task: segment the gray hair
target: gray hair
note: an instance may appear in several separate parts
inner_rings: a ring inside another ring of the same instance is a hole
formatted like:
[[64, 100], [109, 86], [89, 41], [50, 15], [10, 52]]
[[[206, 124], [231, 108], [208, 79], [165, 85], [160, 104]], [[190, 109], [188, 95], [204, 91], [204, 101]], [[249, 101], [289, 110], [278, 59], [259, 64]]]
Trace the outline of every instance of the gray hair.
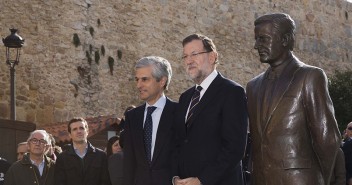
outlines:
[[149, 57], [145, 57], [141, 58], [137, 63], [136, 62], [135, 69], [152, 66], [152, 75], [158, 82], [164, 77], [168, 78], [167, 79], [164, 89], [167, 90], [171, 80], [172, 75], [172, 71], [170, 63], [165, 59], [161, 57], [157, 56], [147, 56]]
[[255, 20], [254, 25], [256, 26], [263, 23], [270, 23], [272, 24], [275, 31], [280, 34], [280, 38], [282, 38], [283, 35], [288, 34], [289, 38], [288, 44], [288, 48], [292, 51], [294, 46], [295, 35], [295, 31], [296, 27], [294, 20], [290, 17], [290, 15], [283, 13], [274, 13], [272, 14], [267, 14], [260, 17]]
[[50, 138], [49, 134], [44, 130], [33, 130], [35, 131], [31, 132], [27, 140], [27, 142], [32, 139], [34, 134], [39, 133], [43, 135], [44, 137], [43, 139], [48, 143], [46, 144], [50, 144], [51, 141]]

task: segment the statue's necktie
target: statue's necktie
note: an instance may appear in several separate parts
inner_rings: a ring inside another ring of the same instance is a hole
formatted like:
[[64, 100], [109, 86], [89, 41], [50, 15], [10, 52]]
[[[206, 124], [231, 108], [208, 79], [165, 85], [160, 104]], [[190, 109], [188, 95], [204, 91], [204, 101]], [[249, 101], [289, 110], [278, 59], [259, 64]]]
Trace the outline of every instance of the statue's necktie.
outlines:
[[186, 126], [188, 127], [191, 125], [188, 122], [189, 120], [192, 116], [193, 115], [197, 105], [199, 103], [200, 97], [200, 92], [203, 88], [200, 86], [198, 86], [195, 90], [193, 96], [192, 96], [190, 105], [186, 121]]
[[153, 106], [149, 106], [148, 108], [147, 106], [147, 113], [144, 125], [144, 140], [145, 148], [147, 156], [146, 156], [149, 163], [150, 165], [151, 161], [151, 149], [152, 139], [153, 127], [153, 123], [151, 115], [155, 110], [157, 108]]

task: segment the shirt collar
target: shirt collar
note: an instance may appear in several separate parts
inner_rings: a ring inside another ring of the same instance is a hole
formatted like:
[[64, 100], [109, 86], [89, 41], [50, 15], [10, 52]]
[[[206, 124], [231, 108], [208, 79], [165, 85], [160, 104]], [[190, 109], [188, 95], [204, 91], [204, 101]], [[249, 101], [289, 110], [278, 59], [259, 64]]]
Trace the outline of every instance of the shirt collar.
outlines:
[[164, 92], [162, 95], [157, 101], [154, 105], [151, 105], [146, 102], [145, 112], [146, 110], [147, 112], [147, 107], [152, 106], [154, 106], [158, 108], [163, 108], [165, 106], [166, 102], [166, 95], [165, 97]]
[[87, 154], [88, 148], [88, 142], [87, 145], [86, 145], [84, 153], [81, 154], [77, 148], [76, 148], [74, 144], [73, 143], [73, 148], [75, 153], [82, 158]]
[[[200, 85], [203, 89], [201, 90], [204, 92], [205, 92], [212, 82], [216, 77], [218, 74], [218, 73], [214, 68], [214, 71], [208, 75], [208, 77], [203, 80], [203, 81]], [[199, 86], [199, 84], [196, 84], [196, 87]]]
[[277, 77], [279, 77], [282, 73], [284, 69], [293, 59], [293, 57], [291, 57], [287, 59], [279, 65], [274, 67], [270, 67], [269, 71], [270, 70], [275, 72]]
[[[38, 165], [41, 165], [45, 163], [45, 157], [43, 157], [43, 159], [41, 163]], [[35, 164], [35, 161], [31, 159], [30, 160], [32, 164]]]

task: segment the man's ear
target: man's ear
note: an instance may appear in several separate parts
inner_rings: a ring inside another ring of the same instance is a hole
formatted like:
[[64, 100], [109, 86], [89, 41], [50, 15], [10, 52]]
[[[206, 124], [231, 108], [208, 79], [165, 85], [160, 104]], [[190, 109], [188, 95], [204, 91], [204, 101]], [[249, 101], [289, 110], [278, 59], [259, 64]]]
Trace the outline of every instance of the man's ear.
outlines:
[[209, 53], [209, 57], [210, 61], [214, 61], [213, 65], [214, 63], [215, 65], [218, 57], [218, 54], [215, 52], [213, 51]]
[[289, 45], [290, 35], [291, 34], [287, 33], [283, 35], [282, 38], [282, 44], [285, 48], [286, 47]]
[[165, 87], [167, 82], [167, 78], [165, 76], [161, 78], [160, 81], [163, 87]]

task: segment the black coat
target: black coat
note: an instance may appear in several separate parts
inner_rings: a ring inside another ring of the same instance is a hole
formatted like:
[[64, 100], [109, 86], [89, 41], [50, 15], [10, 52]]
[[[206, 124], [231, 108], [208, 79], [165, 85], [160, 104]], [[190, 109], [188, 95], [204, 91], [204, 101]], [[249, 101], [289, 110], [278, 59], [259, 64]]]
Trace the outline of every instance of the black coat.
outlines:
[[4, 176], [11, 165], [11, 164], [6, 161], [5, 159], [0, 157], [0, 185], [3, 185], [4, 177]]
[[344, 153], [345, 159], [346, 175], [346, 179], [348, 182], [348, 179], [352, 178], [352, 139], [349, 138], [344, 144], [343, 143], [342, 149]]
[[189, 120], [190, 125], [186, 132], [185, 125], [185, 118], [191, 98], [193, 94], [195, 87], [189, 89], [181, 95], [179, 102], [179, 107], [176, 113], [176, 120], [178, 144], [178, 160], [174, 170], [174, 176], [178, 176], [183, 179], [190, 177], [198, 177], [202, 184], [207, 185], [239, 185], [243, 184], [241, 161], [244, 155], [246, 143], [247, 131], [247, 110], [245, 92], [243, 88], [238, 84], [225, 78], [218, 74], [205, 92], [203, 96], [200, 100], [192, 116]]
[[152, 162], [149, 164], [146, 158], [146, 154], [143, 139], [143, 124], [145, 104], [134, 109], [128, 112], [126, 116], [124, 143], [124, 163], [123, 165], [124, 169], [123, 173], [124, 179], [124, 185], [171, 185], [172, 173], [172, 157], [174, 153], [173, 150], [173, 119], [174, 111], [176, 107], [176, 103], [167, 99], [160, 120], [157, 132]]
[[101, 150], [92, 146], [89, 142], [88, 144], [88, 149], [86, 154], [83, 159], [78, 156], [75, 152], [72, 143], [68, 150], [58, 155], [56, 162], [55, 177], [55, 185], [111, 185], [108, 172], [107, 161], [107, 157], [105, 153]]

